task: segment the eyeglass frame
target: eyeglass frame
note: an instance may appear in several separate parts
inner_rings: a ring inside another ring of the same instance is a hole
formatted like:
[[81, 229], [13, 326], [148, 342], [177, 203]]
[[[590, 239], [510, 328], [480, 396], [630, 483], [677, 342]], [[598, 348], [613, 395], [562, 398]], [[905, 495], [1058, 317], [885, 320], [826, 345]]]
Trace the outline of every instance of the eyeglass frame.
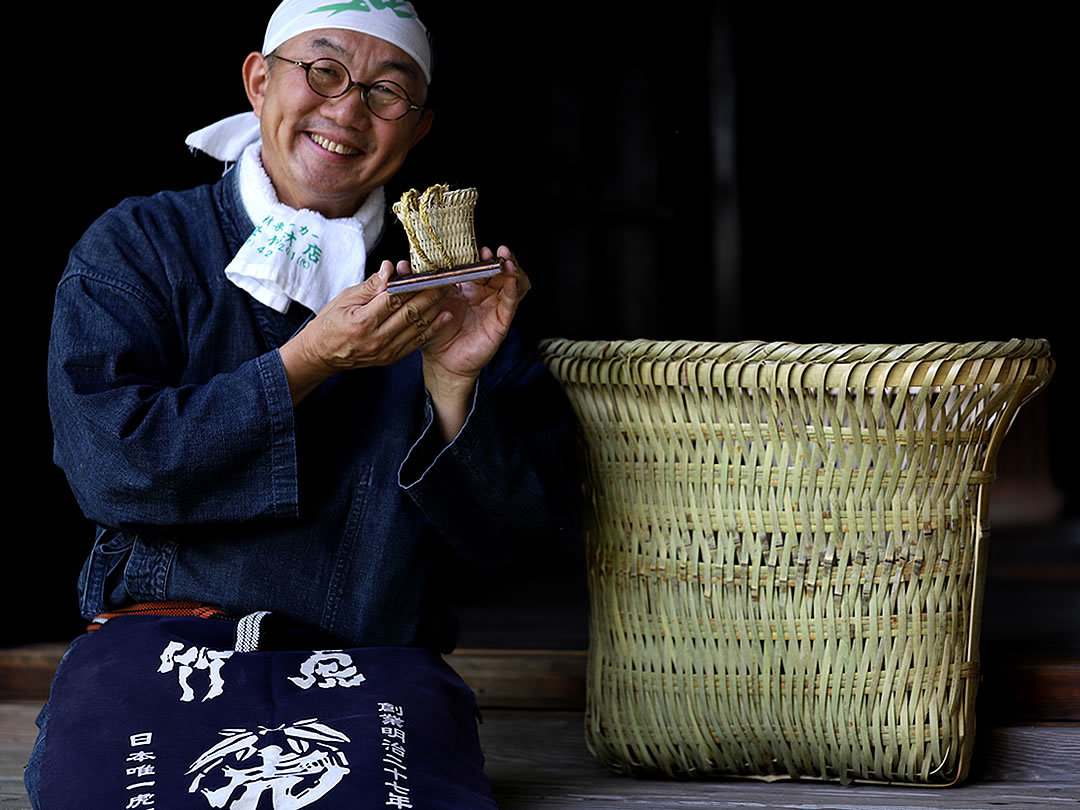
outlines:
[[[405, 88], [400, 84], [391, 80], [383, 79], [370, 84], [354, 81], [348, 67], [338, 60], [330, 57], [320, 57], [309, 62], [290, 59], [274, 53], [268, 55], [304, 69], [307, 84], [312, 91], [321, 97], [331, 99], [345, 97], [355, 86], [360, 88], [363, 102], [371, 113], [382, 120], [391, 121], [400, 120], [414, 110], [421, 111], [425, 109], [424, 105], [415, 105]], [[329, 61], [341, 66], [348, 81], [345, 87], [341, 92], [334, 95], [328, 95], [320, 91], [313, 86], [310, 78], [310, 69], [316, 62]], [[377, 85], [390, 85], [394, 88], [399, 88], [404, 99], [409, 106], [398, 116], [394, 118], [385, 118], [373, 109], [369, 102], [369, 92]]]

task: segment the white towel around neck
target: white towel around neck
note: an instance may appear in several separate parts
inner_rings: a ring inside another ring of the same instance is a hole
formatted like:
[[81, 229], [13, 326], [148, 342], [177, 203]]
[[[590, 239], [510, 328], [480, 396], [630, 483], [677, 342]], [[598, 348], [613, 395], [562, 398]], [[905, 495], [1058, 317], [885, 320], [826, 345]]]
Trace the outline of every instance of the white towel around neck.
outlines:
[[257, 300], [281, 313], [286, 312], [291, 301], [296, 301], [316, 313], [346, 288], [362, 282], [365, 276], [367, 250], [379, 238], [385, 219], [385, 194], [382, 186], [372, 191], [353, 217], [329, 219], [310, 209], [294, 209], [280, 202], [261, 161], [261, 140], [244, 148], [237, 167], [241, 198], [255, 229], [225, 269], [226, 277]]

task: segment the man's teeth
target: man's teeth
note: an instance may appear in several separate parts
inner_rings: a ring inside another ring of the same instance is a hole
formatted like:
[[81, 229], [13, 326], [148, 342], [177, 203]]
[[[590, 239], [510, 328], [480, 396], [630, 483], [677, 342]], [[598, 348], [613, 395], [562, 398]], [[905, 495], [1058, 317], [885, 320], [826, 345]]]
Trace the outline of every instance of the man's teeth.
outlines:
[[330, 140], [320, 135], [313, 133], [308, 133], [310, 138], [316, 143], [327, 150], [343, 155], [350, 155], [359, 154], [360, 150]]

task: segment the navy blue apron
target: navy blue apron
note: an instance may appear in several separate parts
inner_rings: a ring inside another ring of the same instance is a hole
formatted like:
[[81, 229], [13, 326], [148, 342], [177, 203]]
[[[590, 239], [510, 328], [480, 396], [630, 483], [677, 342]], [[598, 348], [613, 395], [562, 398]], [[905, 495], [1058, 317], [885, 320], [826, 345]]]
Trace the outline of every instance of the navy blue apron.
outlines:
[[494, 807], [477, 735], [475, 696], [437, 652], [411, 648], [312, 649], [313, 634], [301, 628], [276, 625], [262, 613], [239, 620], [185, 616], [127, 615], [112, 618], [74, 644], [54, 678], [41, 766], [41, 810], [189, 810], [265, 810], [403, 808], [434, 810], [486, 810]]

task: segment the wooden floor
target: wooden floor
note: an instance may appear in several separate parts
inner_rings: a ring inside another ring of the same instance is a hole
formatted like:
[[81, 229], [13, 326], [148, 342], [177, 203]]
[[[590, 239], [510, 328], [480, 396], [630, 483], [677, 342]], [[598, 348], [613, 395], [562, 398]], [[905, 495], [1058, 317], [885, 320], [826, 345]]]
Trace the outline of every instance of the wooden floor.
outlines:
[[[635, 779], [611, 773], [598, 765], [585, 748], [580, 712], [488, 711], [481, 726], [481, 739], [487, 761], [487, 770], [500, 810], [646, 810], [681, 810], [704, 807], [815, 810], [901, 809], [922, 808], [969, 810], [988, 808], [1063, 808], [1080, 804], [1080, 726], [1022, 727], [994, 730], [976, 761], [975, 779], [965, 786], [943, 789], [858, 785], [847, 787], [809, 782], [794, 783], [735, 780], [698, 783]], [[30, 810], [22, 784], [22, 768], [37, 732], [33, 721], [40, 704], [29, 702], [0, 702], [0, 809], [5, 810]], [[1016, 749], [1036, 750], [1040, 747], [1051, 753], [1046, 758], [1014, 756]]]
[[804, 810], [831, 808], [942, 808], [1063, 807], [1080, 802], [1080, 727], [1044, 728], [1040, 736], [1044, 744], [1067, 752], [1074, 765], [1071, 778], [1064, 778], [1058, 768], [1064, 757], [1051, 764], [1035, 762], [1021, 763], [1006, 751], [1010, 746], [1025, 745], [1010, 732], [998, 732], [995, 751], [985, 751], [980, 779], [960, 788], [938, 789], [860, 785], [847, 787], [810, 782], [736, 780], [693, 782], [630, 778], [607, 772], [589, 755], [584, 744], [581, 715], [508, 712], [486, 717], [481, 732], [487, 759], [487, 771], [501, 810], [549, 810], [587, 807], [593, 810], [644, 808], [655, 810], [696, 807], [739, 808], [798, 808]]

